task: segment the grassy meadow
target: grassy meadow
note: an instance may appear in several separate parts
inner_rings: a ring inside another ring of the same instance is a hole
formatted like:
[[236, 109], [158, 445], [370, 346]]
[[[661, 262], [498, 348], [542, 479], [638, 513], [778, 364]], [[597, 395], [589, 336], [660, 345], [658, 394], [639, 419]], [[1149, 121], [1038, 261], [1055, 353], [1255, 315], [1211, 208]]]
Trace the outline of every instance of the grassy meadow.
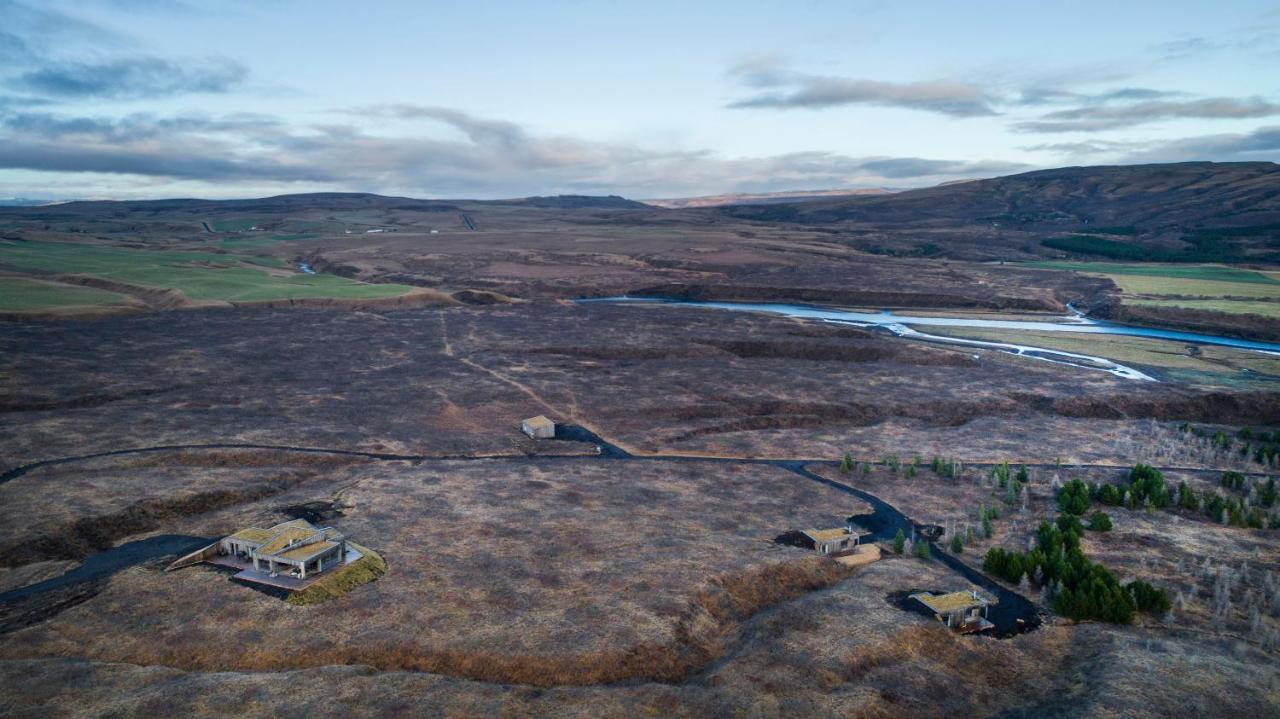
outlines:
[[53, 311], [71, 308], [102, 307], [129, 303], [131, 298], [127, 295], [99, 289], [38, 280], [22, 277], [0, 277], [0, 312], [22, 312]]
[[[412, 290], [408, 285], [370, 284], [326, 274], [305, 274], [293, 272], [280, 259], [246, 254], [164, 250], [149, 250], [47, 242], [0, 243], [0, 265], [37, 274], [67, 274], [88, 275], [110, 281], [150, 288], [175, 289], [194, 302], [260, 302], [278, 300], [331, 298], [342, 299], [373, 299], [400, 296]], [[10, 295], [23, 288], [0, 286], [0, 304], [23, 304], [26, 312], [82, 302], [81, 288], [46, 290], [23, 299]]]
[[1036, 262], [1025, 265], [1036, 268], [1065, 270], [1103, 276], [1113, 281], [1122, 290], [1122, 300], [1125, 304], [1160, 307], [1172, 307], [1238, 314], [1251, 314], [1280, 318], [1280, 280], [1274, 274], [1220, 265], [1169, 265], [1083, 262]]

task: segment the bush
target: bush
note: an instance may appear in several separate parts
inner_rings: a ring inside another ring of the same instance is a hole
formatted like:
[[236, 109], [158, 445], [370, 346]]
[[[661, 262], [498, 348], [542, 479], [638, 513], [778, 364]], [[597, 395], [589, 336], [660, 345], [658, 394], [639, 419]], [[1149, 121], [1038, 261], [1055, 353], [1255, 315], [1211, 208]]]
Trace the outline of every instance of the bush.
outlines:
[[1108, 514], [1098, 511], [1091, 514], [1088, 529], [1099, 532], [1106, 532], [1112, 530], [1112, 522]]
[[928, 542], [922, 540], [914, 542], [913, 551], [916, 556], [921, 559], [928, 560], [932, 558], [930, 546]]
[[1015, 552], [1010, 552], [1000, 548], [996, 547], [990, 549], [984, 558], [983, 569], [988, 572], [1012, 584], [1018, 584], [1024, 575], [1025, 569], [1022, 554]]
[[1137, 610], [1158, 615], [1162, 615], [1171, 610], [1171, 603], [1167, 593], [1162, 589], [1157, 588], [1143, 580], [1136, 580], [1125, 586], [1132, 596]]
[[1063, 514], [1058, 517], [1056, 521], [1056, 525], [1059, 531], [1066, 535], [1073, 535], [1078, 540], [1084, 533], [1084, 528], [1079, 517], [1067, 514]]
[[1059, 493], [1057, 498], [1059, 507], [1061, 511], [1071, 515], [1083, 515], [1090, 505], [1090, 498], [1088, 488], [1082, 480], [1074, 479], [1065, 484]]
[[1123, 494], [1121, 490], [1113, 484], [1109, 483], [1104, 483], [1094, 491], [1095, 499], [1102, 504], [1110, 506], [1120, 506], [1123, 501]]
[[1199, 499], [1194, 491], [1184, 481], [1179, 483], [1178, 494], [1178, 506], [1183, 509], [1194, 510], [1199, 509]]
[[1130, 472], [1130, 487], [1129, 492], [1137, 504], [1142, 504], [1149, 500], [1154, 507], [1167, 507], [1171, 502], [1168, 489], [1164, 481], [1162, 473], [1150, 466], [1138, 464]]

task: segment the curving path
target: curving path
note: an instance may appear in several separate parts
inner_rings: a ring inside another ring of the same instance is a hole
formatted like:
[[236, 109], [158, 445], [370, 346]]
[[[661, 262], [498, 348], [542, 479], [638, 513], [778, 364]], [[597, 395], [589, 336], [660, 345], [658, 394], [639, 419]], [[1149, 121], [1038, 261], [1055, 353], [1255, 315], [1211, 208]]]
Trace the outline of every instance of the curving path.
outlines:
[[[866, 501], [874, 511], [857, 519], [876, 541], [890, 540], [899, 530], [910, 537], [916, 524], [900, 510], [870, 492], [818, 475], [807, 468], [811, 465], [835, 466], [835, 462], [822, 459], [772, 459], [630, 453], [582, 426], [558, 426], [557, 439], [595, 443], [601, 450], [595, 455], [528, 456], [524, 455], [421, 455], [254, 443], [208, 443], [174, 444], [115, 450], [43, 460], [14, 467], [0, 474], [0, 483], [11, 481], [40, 468], [110, 457], [177, 451], [231, 449], [250, 449], [356, 457], [380, 461], [589, 461], [593, 460], [634, 461], [707, 462], [773, 466]], [[48, 580], [0, 594], [0, 604], [27, 598], [39, 593], [105, 577], [137, 564], [186, 551], [191, 547], [209, 542], [204, 538], [176, 535], [162, 535], [124, 544], [87, 557], [80, 567]], [[999, 599], [989, 615], [998, 636], [1008, 636], [1040, 626], [1040, 616], [1035, 604], [947, 552], [941, 551], [936, 542], [930, 542], [935, 560]], [[1160, 467], [1164, 470], [1217, 474], [1218, 470], [1186, 467]], [[1073, 467], [1123, 469], [1118, 465], [1080, 464]], [[1056, 465], [1032, 462], [1028, 467], [1051, 468]], [[975, 468], [992, 466], [984, 463], [970, 463]]]

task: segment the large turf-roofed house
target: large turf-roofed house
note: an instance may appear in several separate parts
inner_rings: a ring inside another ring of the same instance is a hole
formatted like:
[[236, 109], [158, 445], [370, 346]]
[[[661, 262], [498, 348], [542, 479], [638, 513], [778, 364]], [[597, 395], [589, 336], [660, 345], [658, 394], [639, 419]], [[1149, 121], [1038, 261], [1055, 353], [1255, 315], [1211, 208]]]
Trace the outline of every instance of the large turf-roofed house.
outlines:
[[174, 569], [202, 562], [243, 570], [235, 578], [293, 590], [304, 588], [321, 573], [358, 559], [362, 555], [348, 546], [345, 535], [331, 527], [317, 527], [302, 518], [265, 528], [251, 527], [240, 530], [207, 547], [177, 560], [169, 568]]
[[990, 604], [975, 591], [958, 591], [941, 594], [923, 592], [910, 595], [934, 613], [935, 617], [949, 628], [962, 633], [971, 633], [991, 629], [994, 625], [985, 618]]
[[263, 529], [252, 527], [243, 529], [223, 539], [219, 544], [220, 553], [251, 561], [255, 570], [271, 572], [283, 571], [304, 580], [309, 573], [314, 574], [324, 571], [325, 566], [333, 567], [340, 563], [346, 552], [346, 538], [334, 528], [318, 528], [302, 518]]

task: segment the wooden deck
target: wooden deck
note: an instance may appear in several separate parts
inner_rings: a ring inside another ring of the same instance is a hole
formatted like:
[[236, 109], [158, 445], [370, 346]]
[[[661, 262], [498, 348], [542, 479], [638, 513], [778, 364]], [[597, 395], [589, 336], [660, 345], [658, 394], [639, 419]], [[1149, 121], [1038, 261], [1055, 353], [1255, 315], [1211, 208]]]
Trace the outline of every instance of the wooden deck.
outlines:
[[955, 629], [955, 631], [961, 634], [974, 634], [993, 629], [995, 625], [991, 622], [984, 618], [980, 618], [975, 621], [970, 622], [962, 626]]

